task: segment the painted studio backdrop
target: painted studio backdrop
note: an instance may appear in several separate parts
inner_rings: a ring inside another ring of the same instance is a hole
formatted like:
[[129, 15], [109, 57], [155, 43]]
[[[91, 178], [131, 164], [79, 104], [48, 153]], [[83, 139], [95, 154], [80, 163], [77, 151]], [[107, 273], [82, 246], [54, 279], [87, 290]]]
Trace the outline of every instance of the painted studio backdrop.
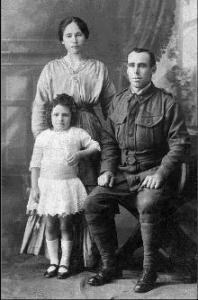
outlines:
[[[38, 77], [44, 65], [49, 61], [64, 54], [64, 47], [58, 42], [57, 29], [60, 20], [69, 15], [79, 16], [87, 22], [90, 32], [90, 36], [88, 44], [88, 51], [89, 55], [102, 61], [107, 65], [118, 92], [125, 87], [127, 83], [125, 67], [128, 53], [134, 46], [149, 48], [155, 52], [157, 59], [157, 71], [154, 77], [154, 82], [157, 86], [162, 87], [173, 93], [183, 107], [188, 128], [192, 136], [196, 136], [196, 102], [197, 46], [196, 35], [197, 17], [196, 0], [71, 0], [39, 0], [35, 1], [29, 0], [1, 0], [2, 16], [2, 94], [1, 98], [2, 114], [2, 183], [5, 188], [2, 199], [2, 240], [3, 256], [9, 256], [13, 251], [18, 254], [27, 218], [25, 213], [29, 175], [28, 167], [32, 152], [33, 138], [31, 131], [31, 107], [35, 94]], [[123, 211], [117, 218], [119, 244], [127, 237], [121, 232], [127, 232], [126, 228], [131, 228], [133, 223], [132, 216], [128, 216], [127, 212]], [[125, 214], [125, 223], [121, 220]]]

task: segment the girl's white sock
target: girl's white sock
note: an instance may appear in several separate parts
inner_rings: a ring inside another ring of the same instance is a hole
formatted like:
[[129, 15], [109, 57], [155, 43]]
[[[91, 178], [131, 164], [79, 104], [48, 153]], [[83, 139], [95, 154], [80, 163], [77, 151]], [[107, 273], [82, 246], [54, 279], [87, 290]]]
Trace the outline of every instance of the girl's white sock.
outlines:
[[[73, 244], [73, 241], [70, 241], [61, 239], [61, 247], [62, 253], [60, 263], [60, 265], [64, 265], [68, 267], [69, 267], [70, 262], [70, 258]], [[60, 266], [59, 271], [60, 272], [65, 272], [65, 268], [61, 268]]]
[[[58, 239], [52, 240], [47, 240], [46, 238], [46, 242], [49, 256], [50, 262], [50, 264], [57, 264], [57, 265], [59, 264], [58, 255], [58, 251], [59, 241]], [[52, 271], [55, 267], [53, 266], [48, 268], [48, 271]]]

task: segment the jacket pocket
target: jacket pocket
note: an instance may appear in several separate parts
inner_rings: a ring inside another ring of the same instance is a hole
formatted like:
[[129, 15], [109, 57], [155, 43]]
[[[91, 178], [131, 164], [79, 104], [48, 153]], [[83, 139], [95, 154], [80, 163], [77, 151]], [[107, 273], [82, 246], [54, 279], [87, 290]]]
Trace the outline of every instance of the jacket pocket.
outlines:
[[122, 112], [121, 114], [115, 113], [117, 114], [112, 114], [111, 117], [110, 117], [113, 122], [113, 123], [117, 124], [121, 124], [126, 122], [127, 114], [123, 114]]
[[139, 117], [135, 120], [135, 124], [140, 125], [138, 126], [153, 127], [157, 125], [162, 121], [163, 117], [163, 115], [159, 115], [161, 116], [143, 116]]
[[127, 114], [124, 113], [120, 114], [116, 113], [118, 114], [115, 114], [111, 116], [111, 120], [113, 121], [115, 130], [115, 136], [117, 141], [122, 144], [123, 139], [125, 135], [126, 127]]
[[139, 150], [152, 149], [156, 149], [156, 147], [158, 148], [162, 145], [163, 141], [163, 115], [160, 115], [156, 116], [138, 116], [136, 120], [135, 119], [136, 129], [136, 145]]

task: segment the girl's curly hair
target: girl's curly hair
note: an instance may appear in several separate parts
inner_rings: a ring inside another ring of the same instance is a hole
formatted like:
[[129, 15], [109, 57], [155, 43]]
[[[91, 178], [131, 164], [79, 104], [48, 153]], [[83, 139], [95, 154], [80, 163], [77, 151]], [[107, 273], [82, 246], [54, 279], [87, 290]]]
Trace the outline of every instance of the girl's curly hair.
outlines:
[[48, 105], [46, 111], [46, 115], [47, 123], [50, 129], [51, 128], [53, 127], [51, 119], [51, 115], [53, 108], [57, 106], [57, 105], [61, 105], [69, 108], [71, 113], [71, 126], [75, 124], [76, 110], [76, 105], [74, 101], [73, 97], [72, 97], [67, 94], [63, 94], [58, 94]]

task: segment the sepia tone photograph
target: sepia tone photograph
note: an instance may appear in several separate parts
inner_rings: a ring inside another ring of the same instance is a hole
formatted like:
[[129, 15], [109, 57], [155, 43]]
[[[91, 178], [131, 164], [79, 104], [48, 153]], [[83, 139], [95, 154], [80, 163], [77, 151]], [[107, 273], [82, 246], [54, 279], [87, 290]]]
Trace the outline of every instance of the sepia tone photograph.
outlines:
[[197, 0], [1, 0], [1, 214], [1, 299], [197, 299], [197, 139], [198, 135], [197, 116]]

